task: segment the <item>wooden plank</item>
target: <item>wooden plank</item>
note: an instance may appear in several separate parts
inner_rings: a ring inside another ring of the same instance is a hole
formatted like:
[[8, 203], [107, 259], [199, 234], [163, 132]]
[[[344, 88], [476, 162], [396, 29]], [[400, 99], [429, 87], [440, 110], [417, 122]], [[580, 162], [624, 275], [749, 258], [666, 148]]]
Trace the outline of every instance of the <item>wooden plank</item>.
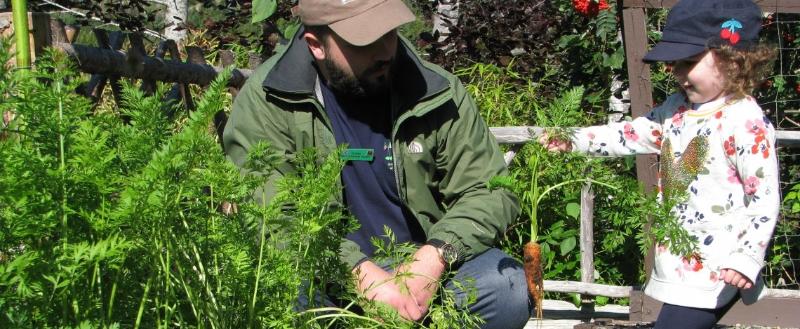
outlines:
[[[625, 8], [623, 12], [623, 36], [629, 80], [629, 90], [631, 101], [631, 113], [633, 117], [643, 116], [651, 110], [653, 105], [650, 66], [642, 61], [647, 49], [648, 38], [646, 29], [647, 25], [645, 10], [641, 8]], [[650, 193], [656, 190], [657, 186], [658, 159], [656, 155], [637, 155], [636, 162], [637, 179], [641, 182], [646, 193]], [[646, 275], [650, 275], [653, 265], [653, 248], [649, 248], [644, 261], [644, 268]], [[644, 231], [649, 233], [652, 222], [652, 217], [644, 226]]]
[[[631, 105], [631, 113], [633, 117], [640, 117], [649, 112], [653, 107], [652, 90], [649, 65], [641, 61], [647, 49], [646, 16], [643, 8], [629, 8], [623, 10], [623, 31], [627, 63], [627, 67], [629, 74]], [[639, 181], [643, 183], [646, 191], [653, 191], [657, 183], [657, 176], [656, 155], [639, 155], [636, 160], [637, 176]]]
[[754, 2], [758, 4], [764, 12], [776, 13], [800, 13], [800, 1], [796, 0], [754, 0]]
[[[594, 283], [594, 274], [593, 251], [594, 247], [593, 232], [593, 219], [594, 199], [595, 195], [592, 189], [592, 184], [588, 182], [581, 188], [580, 215], [580, 243], [581, 265], [581, 281], [585, 283]], [[594, 297], [591, 295], [585, 295], [581, 294], [581, 311], [588, 313], [593, 313], [594, 307]], [[589, 172], [585, 173], [588, 177]]]
[[603, 296], [619, 298], [629, 297], [634, 287], [628, 286], [618, 286], [601, 284], [570, 281], [563, 281], [543, 280], [544, 290], [550, 292], [576, 293], [597, 296]]
[[793, 146], [800, 144], [800, 131], [798, 131], [776, 130], [776, 143], [780, 145]]
[[[755, 3], [759, 5], [764, 12], [795, 13], [800, 13], [800, 1], [794, 0], [754, 0]], [[679, 0], [623, 0], [623, 7], [628, 8], [651, 8], [655, 9], [664, 8], [670, 8], [676, 4]]]
[[644, 295], [640, 287], [634, 287], [630, 293], [629, 300], [629, 320], [634, 321], [643, 321], [644, 317], [649, 317], [649, 315], [643, 315], [643, 307], [644, 303], [643, 299]]
[[573, 304], [569, 302], [556, 300], [543, 300], [543, 319], [531, 318], [523, 329], [537, 329], [541, 328], [554, 329], [573, 329], [579, 324], [600, 318], [607, 319], [623, 320], [627, 319], [629, 307], [625, 306], [609, 304], [597, 307], [595, 312], [590, 314], [584, 313]]
[[532, 140], [543, 132], [543, 128], [528, 126], [516, 126], [512, 127], [491, 127], [490, 130], [499, 144], [524, 144]]
[[[735, 325], [737, 324], [746, 325], [796, 327], [800, 322], [800, 298], [787, 298], [773, 297], [769, 296], [752, 305], [744, 305], [741, 301], [737, 302], [725, 316], [720, 320], [719, 324], [730, 325]], [[631, 304], [630, 321], [640, 321], [651, 322], [656, 320], [661, 307], [662, 303], [651, 298], [645, 295], [640, 291], [633, 291], [631, 294]], [[790, 291], [770, 290], [769, 294], [781, 295], [785, 294], [792, 295]], [[641, 304], [641, 311], [634, 311], [635, 307], [637, 310]], [[637, 306], [634, 306], [634, 301], [638, 302]], [[634, 299], [634, 295], [639, 295], [635, 298]]]

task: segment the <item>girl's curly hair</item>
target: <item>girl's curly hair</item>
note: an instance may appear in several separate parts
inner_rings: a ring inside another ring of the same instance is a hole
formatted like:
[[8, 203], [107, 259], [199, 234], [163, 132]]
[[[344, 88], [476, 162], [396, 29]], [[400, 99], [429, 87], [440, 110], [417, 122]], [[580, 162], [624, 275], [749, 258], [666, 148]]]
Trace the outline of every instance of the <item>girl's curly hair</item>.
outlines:
[[724, 45], [719, 48], [715, 48], [711, 49], [715, 57], [718, 70], [725, 76], [725, 84], [723, 88], [726, 93], [731, 95], [732, 99], [740, 99], [751, 94], [758, 85], [771, 73], [776, 53], [775, 48], [765, 45], [758, 45], [745, 49], [737, 49]]

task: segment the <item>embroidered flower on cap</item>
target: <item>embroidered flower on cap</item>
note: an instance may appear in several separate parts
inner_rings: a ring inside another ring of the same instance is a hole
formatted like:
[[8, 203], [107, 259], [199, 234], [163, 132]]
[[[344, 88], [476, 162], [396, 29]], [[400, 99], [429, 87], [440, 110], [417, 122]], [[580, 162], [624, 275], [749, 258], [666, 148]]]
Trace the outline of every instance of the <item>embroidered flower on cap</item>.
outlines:
[[739, 42], [740, 38], [740, 34], [735, 30], [743, 27], [741, 23], [735, 19], [730, 19], [726, 21], [721, 25], [722, 30], [720, 32], [720, 38], [729, 40], [730, 44], [734, 45]]

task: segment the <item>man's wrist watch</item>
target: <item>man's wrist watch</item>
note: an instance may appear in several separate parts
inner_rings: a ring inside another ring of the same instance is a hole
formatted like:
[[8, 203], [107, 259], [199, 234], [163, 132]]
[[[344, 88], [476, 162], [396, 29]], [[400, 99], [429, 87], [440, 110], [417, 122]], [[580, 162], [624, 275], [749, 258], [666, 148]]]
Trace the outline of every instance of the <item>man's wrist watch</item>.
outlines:
[[452, 267], [460, 263], [460, 255], [458, 251], [454, 245], [438, 239], [431, 239], [426, 242], [427, 245], [430, 245], [436, 248], [440, 257], [441, 261], [449, 267]]

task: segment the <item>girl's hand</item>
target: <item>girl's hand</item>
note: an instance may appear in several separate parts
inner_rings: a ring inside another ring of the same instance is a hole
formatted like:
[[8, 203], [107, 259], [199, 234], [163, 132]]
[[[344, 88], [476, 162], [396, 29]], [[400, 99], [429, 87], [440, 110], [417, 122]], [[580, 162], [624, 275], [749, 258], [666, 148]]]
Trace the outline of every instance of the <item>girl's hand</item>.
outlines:
[[725, 281], [725, 283], [732, 285], [741, 289], [749, 289], [753, 286], [753, 282], [749, 279], [737, 271], [732, 269], [720, 269], [720, 278]]
[[538, 140], [539, 143], [546, 147], [548, 151], [555, 152], [567, 152], [571, 151], [572, 147], [571, 141], [567, 141], [551, 137], [545, 132], [541, 134]]

